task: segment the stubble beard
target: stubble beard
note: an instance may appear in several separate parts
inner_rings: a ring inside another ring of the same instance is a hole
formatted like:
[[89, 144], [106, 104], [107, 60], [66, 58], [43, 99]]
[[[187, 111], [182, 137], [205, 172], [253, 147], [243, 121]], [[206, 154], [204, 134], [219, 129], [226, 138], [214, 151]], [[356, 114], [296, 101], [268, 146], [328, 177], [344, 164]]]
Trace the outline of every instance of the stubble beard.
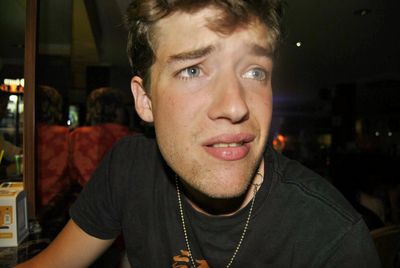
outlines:
[[262, 159], [262, 152], [258, 157], [251, 161], [247, 168], [239, 178], [234, 178], [233, 180], [234, 184], [231, 183], [232, 179], [228, 178], [218, 178], [218, 176], [222, 176], [211, 170], [206, 167], [202, 168], [200, 163], [194, 162], [189, 172], [177, 172], [179, 177], [186, 186], [189, 191], [192, 190], [209, 198], [214, 199], [234, 199], [245, 195], [257, 172]]
[[[179, 150], [174, 149], [176, 145], [170, 142], [164, 143], [160, 139], [158, 142], [160, 151], [168, 165], [176, 174], [184, 185], [188, 193], [192, 192], [207, 199], [224, 199], [224, 200], [240, 198], [246, 194], [250, 185], [253, 181], [263, 157], [263, 153], [265, 149], [265, 141], [257, 152], [252, 155], [248, 155], [249, 159], [243, 159], [239, 161], [248, 161], [242, 165], [240, 174], [233, 174], [231, 178], [227, 178], [224, 172], [229, 173], [230, 166], [226, 165], [224, 170], [216, 164], [212, 167], [198, 159], [186, 159], [192, 153], [188, 149], [183, 153]], [[236, 165], [239, 163], [232, 163], [232, 165]]]

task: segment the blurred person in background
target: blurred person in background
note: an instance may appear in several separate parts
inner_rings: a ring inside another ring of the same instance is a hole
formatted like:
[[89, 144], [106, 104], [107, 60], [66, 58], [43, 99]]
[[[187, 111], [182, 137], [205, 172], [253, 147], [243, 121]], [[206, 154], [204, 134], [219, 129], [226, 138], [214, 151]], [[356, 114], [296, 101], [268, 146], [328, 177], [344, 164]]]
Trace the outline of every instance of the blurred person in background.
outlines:
[[62, 121], [62, 112], [63, 102], [61, 94], [54, 88], [50, 86], [42, 85], [39, 86], [37, 119], [38, 123], [37, 129], [38, 133], [37, 139], [38, 141], [38, 174], [39, 178], [38, 183], [40, 202], [42, 207], [46, 206], [52, 198], [69, 186], [69, 180], [67, 176], [68, 158], [68, 139], [69, 131]]
[[53, 237], [60, 231], [65, 224], [68, 218], [68, 210], [70, 205], [76, 198], [76, 194], [80, 189], [75, 191], [70, 179], [68, 172], [68, 144], [69, 130], [65, 125], [62, 119], [63, 100], [62, 96], [55, 87], [44, 85], [38, 86], [37, 110], [37, 150], [38, 172], [38, 180], [39, 214], [38, 218], [42, 226], [48, 237]]
[[108, 87], [102, 87], [92, 91], [88, 97], [87, 103], [86, 126], [79, 127], [73, 130], [70, 135], [70, 173], [72, 179], [78, 181], [81, 185], [85, 185], [90, 178], [93, 172], [101, 160], [116, 141], [125, 136], [132, 134], [129, 128], [129, 116], [126, 110], [124, 101], [126, 98], [120, 90]]

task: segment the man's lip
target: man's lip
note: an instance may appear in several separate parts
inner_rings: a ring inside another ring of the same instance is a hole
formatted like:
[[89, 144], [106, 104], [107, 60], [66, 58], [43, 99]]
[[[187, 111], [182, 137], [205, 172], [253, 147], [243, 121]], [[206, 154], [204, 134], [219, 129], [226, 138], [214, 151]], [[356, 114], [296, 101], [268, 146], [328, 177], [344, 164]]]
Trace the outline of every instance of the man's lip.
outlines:
[[203, 143], [203, 147], [207, 153], [217, 159], [225, 161], [237, 161], [242, 159], [246, 157], [250, 150], [250, 143], [255, 139], [255, 135], [244, 133], [238, 134], [225, 134], [213, 137], [209, 139]]
[[210, 147], [216, 144], [231, 144], [236, 143], [243, 144], [251, 142], [255, 139], [255, 135], [254, 134], [244, 133], [239, 133], [237, 134], [222, 134], [211, 138], [206, 140], [206, 141], [201, 145]]

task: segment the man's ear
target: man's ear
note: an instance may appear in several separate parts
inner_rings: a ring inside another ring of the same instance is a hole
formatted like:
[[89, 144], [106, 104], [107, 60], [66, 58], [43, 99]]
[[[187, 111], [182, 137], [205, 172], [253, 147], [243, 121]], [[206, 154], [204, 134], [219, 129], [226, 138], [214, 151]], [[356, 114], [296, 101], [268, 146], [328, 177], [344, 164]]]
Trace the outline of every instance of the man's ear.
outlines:
[[144, 122], [152, 123], [154, 119], [153, 118], [152, 105], [150, 97], [147, 94], [143, 84], [143, 80], [139, 77], [138, 76], [134, 76], [131, 81], [131, 90], [134, 98], [135, 108], [138, 114]]

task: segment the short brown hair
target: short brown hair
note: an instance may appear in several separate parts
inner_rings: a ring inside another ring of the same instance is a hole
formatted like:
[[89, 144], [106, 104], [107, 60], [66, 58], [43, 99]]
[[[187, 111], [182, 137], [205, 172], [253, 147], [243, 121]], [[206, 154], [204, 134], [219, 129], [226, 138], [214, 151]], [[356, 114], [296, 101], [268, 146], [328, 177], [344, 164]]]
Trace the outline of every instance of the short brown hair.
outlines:
[[39, 89], [39, 94], [38, 103], [37, 107], [39, 107], [38, 111], [37, 116], [38, 121], [49, 124], [61, 124], [62, 114], [63, 99], [61, 95], [56, 88], [50, 86], [44, 85], [40, 85], [38, 89]]
[[86, 120], [88, 125], [94, 125], [106, 123], [123, 123], [118, 121], [119, 119], [118, 112], [124, 112], [125, 107], [124, 100], [124, 95], [122, 91], [114, 88], [108, 87], [102, 87], [94, 90], [89, 94], [87, 102], [87, 107]]
[[133, 0], [128, 9], [125, 18], [125, 24], [128, 30], [128, 34], [127, 51], [133, 74], [141, 77], [147, 86], [149, 81], [150, 68], [154, 62], [155, 57], [155, 53], [153, 45], [154, 40], [153, 33], [154, 24], [160, 20], [178, 11], [190, 13], [194, 13], [208, 6], [214, 6], [222, 11], [222, 17], [218, 18], [212, 22], [211, 29], [222, 33], [229, 33], [237, 27], [246, 24], [255, 19], [260, 21], [268, 27], [269, 33], [271, 50], [275, 52], [281, 37], [280, 23], [282, 15], [282, 2], [279, 0], [179, 0]]

